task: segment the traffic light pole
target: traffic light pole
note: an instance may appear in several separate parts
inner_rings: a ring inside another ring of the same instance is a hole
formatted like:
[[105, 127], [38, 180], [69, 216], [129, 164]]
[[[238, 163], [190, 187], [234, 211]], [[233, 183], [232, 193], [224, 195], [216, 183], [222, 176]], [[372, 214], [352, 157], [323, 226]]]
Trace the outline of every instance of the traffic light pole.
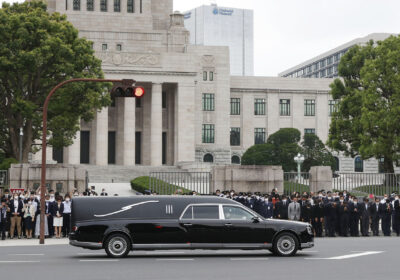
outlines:
[[48, 106], [50, 99], [55, 92], [61, 87], [69, 83], [78, 82], [100, 82], [123, 83], [125, 80], [101, 79], [94, 79], [78, 78], [76, 79], [71, 79], [60, 83], [52, 89], [46, 98], [43, 108], [43, 118], [42, 141], [42, 161], [41, 170], [40, 207], [40, 244], [44, 244], [45, 240], [44, 232], [45, 230], [45, 223], [44, 219], [46, 218], [45, 214], [45, 204], [46, 182], [46, 158], [47, 136], [47, 118]]

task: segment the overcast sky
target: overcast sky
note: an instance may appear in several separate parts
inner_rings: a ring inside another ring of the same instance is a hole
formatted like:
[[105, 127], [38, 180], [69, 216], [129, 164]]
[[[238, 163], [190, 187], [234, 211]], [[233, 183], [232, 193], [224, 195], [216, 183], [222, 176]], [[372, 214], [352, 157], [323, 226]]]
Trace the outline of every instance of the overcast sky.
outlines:
[[[277, 76], [278, 73], [315, 56], [356, 38], [362, 37], [374, 32], [400, 33], [400, 0], [245, 0], [213, 0], [174, 0], [174, 9], [182, 12], [198, 6], [215, 2], [220, 6], [250, 9], [254, 10], [254, 60], [255, 74], [261, 76]], [[17, 2], [11, 0], [5, 2]]]

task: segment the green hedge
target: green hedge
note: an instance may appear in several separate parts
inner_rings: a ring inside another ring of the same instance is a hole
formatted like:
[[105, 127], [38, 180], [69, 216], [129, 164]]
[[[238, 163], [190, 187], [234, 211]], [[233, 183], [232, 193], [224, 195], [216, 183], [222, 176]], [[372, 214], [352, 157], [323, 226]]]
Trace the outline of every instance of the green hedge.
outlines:
[[301, 194], [304, 192], [310, 192], [310, 187], [307, 185], [296, 183], [297, 182], [284, 181], [284, 193], [291, 195], [294, 192], [298, 192]]
[[15, 164], [19, 161], [13, 158], [5, 158], [0, 164], [0, 170], [8, 170], [10, 168], [11, 164]]
[[[170, 184], [164, 181], [157, 179], [153, 178], [152, 180], [156, 186], [162, 186], [155, 190], [158, 194], [163, 195], [168, 195], [175, 194], [178, 189], [182, 189], [182, 194], [187, 193], [191, 193], [192, 191], [176, 185]], [[131, 189], [141, 193], [145, 193], [145, 191], [149, 191], [150, 189], [149, 183], [150, 177], [148, 176], [141, 176], [131, 180]]]

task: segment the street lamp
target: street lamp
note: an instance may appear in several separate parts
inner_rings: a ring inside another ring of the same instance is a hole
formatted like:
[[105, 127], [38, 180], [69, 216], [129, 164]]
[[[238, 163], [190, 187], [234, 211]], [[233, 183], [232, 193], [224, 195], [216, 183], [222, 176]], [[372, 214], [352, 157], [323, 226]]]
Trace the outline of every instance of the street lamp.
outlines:
[[298, 183], [300, 181], [301, 171], [301, 165], [304, 161], [305, 160], [304, 156], [299, 153], [294, 157], [294, 160], [297, 164], [298, 179]]
[[21, 165], [22, 163], [22, 155], [23, 157], [22, 150], [23, 134], [23, 129], [21, 126], [19, 136], [20, 136], [19, 139], [19, 161]]
[[126, 80], [104, 79], [98, 79], [78, 78], [75, 79], [71, 79], [60, 83], [53, 88], [48, 95], [45, 100], [43, 108], [43, 115], [42, 138], [42, 154], [41, 175], [40, 198], [40, 244], [44, 244], [44, 235], [45, 225], [44, 221], [45, 217], [45, 203], [46, 181], [46, 157], [47, 135], [47, 115], [48, 107], [50, 99], [57, 89], [61, 87], [66, 84], [76, 82], [109, 82], [114, 83], [114, 87], [111, 94], [115, 94], [117, 90], [121, 91], [122, 89], [124, 95], [120, 97], [134, 97], [141, 98], [144, 94], [144, 89], [140, 87], [134, 87], [136, 80]]

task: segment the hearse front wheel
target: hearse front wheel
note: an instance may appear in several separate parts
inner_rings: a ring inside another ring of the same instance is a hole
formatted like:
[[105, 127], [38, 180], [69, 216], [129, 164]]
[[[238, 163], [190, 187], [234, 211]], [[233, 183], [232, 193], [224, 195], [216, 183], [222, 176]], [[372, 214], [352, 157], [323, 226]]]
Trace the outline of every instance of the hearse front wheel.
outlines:
[[108, 237], [106, 242], [105, 245], [105, 250], [108, 256], [114, 258], [121, 258], [126, 257], [129, 253], [131, 249], [131, 243], [130, 241], [125, 235], [121, 234], [112, 234], [112, 235]]
[[297, 252], [299, 244], [297, 239], [295, 235], [293, 234], [288, 232], [284, 232], [284, 233], [279, 234], [275, 239], [273, 246], [273, 250], [276, 255], [281, 256], [292, 256]]

